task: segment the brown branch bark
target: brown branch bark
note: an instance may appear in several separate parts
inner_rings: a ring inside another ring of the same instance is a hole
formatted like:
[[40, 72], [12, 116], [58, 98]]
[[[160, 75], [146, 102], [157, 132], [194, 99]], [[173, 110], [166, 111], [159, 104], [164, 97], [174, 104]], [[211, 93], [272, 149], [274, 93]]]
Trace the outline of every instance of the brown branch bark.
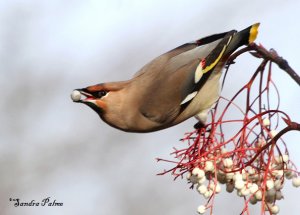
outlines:
[[230, 64], [240, 55], [246, 52], [250, 51], [254, 51], [255, 52], [250, 52], [254, 57], [266, 59], [277, 64], [279, 68], [286, 72], [300, 87], [300, 77], [289, 65], [287, 60], [277, 54], [277, 53], [273, 48], [269, 51], [262, 46], [263, 45], [258, 45], [254, 43], [251, 43], [246, 47], [234, 53], [229, 57], [228, 64]]

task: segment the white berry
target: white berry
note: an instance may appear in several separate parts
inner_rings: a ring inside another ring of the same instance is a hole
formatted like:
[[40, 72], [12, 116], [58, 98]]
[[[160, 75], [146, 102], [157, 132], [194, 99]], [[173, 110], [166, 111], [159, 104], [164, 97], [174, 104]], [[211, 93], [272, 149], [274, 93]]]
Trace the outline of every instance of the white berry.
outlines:
[[223, 164], [225, 168], [231, 168], [233, 166], [233, 162], [231, 158], [227, 158], [223, 160]]
[[295, 177], [292, 179], [292, 183], [294, 187], [299, 187], [300, 185], [300, 177]]
[[279, 132], [275, 130], [271, 130], [270, 133], [271, 138], [274, 138], [278, 133]]
[[278, 214], [280, 209], [279, 208], [277, 205], [274, 205], [270, 207], [270, 212], [273, 214]]
[[283, 182], [280, 180], [276, 180], [274, 184], [275, 189], [278, 191], [282, 189], [283, 187]]
[[262, 200], [262, 193], [259, 189], [255, 194], [256, 201], [257, 200]]
[[255, 169], [254, 168], [250, 168], [248, 171], [248, 174], [252, 175], [255, 174]]
[[282, 162], [287, 163], [289, 160], [289, 156], [286, 154], [281, 155], [283, 156], [276, 156], [275, 158], [275, 162], [279, 164], [284, 163]]
[[270, 120], [267, 118], [266, 117], [263, 121], [263, 125], [265, 126], [269, 126], [270, 124]]
[[239, 190], [241, 190], [244, 186], [245, 185], [244, 181], [240, 180], [236, 180], [234, 186], [235, 184], [235, 188]]
[[210, 189], [213, 190], [215, 189], [215, 184], [214, 183], [210, 183], [209, 186]]
[[207, 171], [213, 171], [214, 170], [214, 166], [212, 162], [211, 161], [207, 161], [205, 164], [205, 166], [204, 170]]
[[283, 170], [273, 170], [273, 172], [272, 172], [275, 177], [276, 175], [276, 178], [281, 178], [284, 174]]
[[209, 190], [203, 194], [204, 198], [208, 199], [209, 198], [212, 196], [213, 192], [214, 191]]
[[206, 211], [206, 207], [204, 205], [200, 205], [197, 210], [198, 213], [200, 214], [204, 214]]
[[242, 196], [246, 196], [250, 194], [249, 188], [248, 190], [246, 187], [243, 187], [241, 190], [241, 192]]
[[274, 181], [272, 180], [267, 180], [266, 184], [267, 190], [269, 190], [273, 188], [274, 186]]
[[242, 174], [238, 173], [236, 173], [233, 177], [234, 182], [235, 181], [238, 181], [243, 179]]
[[205, 172], [201, 169], [197, 167], [193, 169], [192, 174], [195, 175], [200, 179], [204, 177], [205, 176]]
[[250, 188], [250, 193], [253, 194], [258, 190], [258, 185], [256, 184], [252, 184], [252, 186]]
[[193, 175], [197, 175], [197, 174], [200, 169], [197, 167], [193, 169], [192, 172]]
[[81, 93], [77, 90], [74, 90], [71, 94], [71, 99], [75, 102], [80, 101], [81, 97]]
[[199, 179], [198, 180], [198, 184], [202, 184], [207, 180], [205, 179], [207, 178], [203, 177]]
[[283, 162], [286, 163], [289, 161], [289, 156], [287, 154], [283, 154], [282, 157]]
[[221, 153], [224, 154], [228, 152], [229, 151], [225, 148], [221, 148]]
[[199, 185], [197, 189], [200, 194], [203, 194], [207, 192], [207, 188], [206, 185], [200, 185], [200, 187]]
[[233, 179], [234, 173], [232, 172], [228, 172], [230, 173], [226, 173], [226, 179], [229, 180]]
[[215, 186], [215, 191], [216, 193], [220, 193], [221, 191], [221, 187], [217, 182], [216, 188]]

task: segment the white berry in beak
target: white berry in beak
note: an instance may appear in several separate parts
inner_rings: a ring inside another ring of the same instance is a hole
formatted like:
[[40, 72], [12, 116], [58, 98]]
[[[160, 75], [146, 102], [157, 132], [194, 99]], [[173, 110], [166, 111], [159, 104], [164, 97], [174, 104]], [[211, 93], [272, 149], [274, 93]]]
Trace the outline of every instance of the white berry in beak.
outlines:
[[81, 95], [80, 91], [76, 90], [74, 90], [71, 94], [71, 99], [75, 102], [77, 102], [81, 100]]

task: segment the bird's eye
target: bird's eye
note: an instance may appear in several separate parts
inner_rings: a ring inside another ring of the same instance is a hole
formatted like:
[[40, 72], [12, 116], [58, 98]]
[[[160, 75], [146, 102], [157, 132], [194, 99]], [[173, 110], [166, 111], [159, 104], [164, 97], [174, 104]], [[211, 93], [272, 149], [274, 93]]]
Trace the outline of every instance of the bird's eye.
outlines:
[[98, 92], [98, 97], [100, 98], [106, 95], [108, 93], [104, 90], [102, 90]]

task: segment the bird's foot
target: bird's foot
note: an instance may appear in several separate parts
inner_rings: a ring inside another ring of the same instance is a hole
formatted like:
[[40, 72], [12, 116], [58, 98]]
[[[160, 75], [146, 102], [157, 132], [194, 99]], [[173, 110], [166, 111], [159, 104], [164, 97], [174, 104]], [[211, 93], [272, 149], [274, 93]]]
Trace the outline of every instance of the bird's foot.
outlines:
[[194, 125], [195, 130], [196, 129], [200, 129], [205, 127], [205, 124], [203, 122], [199, 121]]

